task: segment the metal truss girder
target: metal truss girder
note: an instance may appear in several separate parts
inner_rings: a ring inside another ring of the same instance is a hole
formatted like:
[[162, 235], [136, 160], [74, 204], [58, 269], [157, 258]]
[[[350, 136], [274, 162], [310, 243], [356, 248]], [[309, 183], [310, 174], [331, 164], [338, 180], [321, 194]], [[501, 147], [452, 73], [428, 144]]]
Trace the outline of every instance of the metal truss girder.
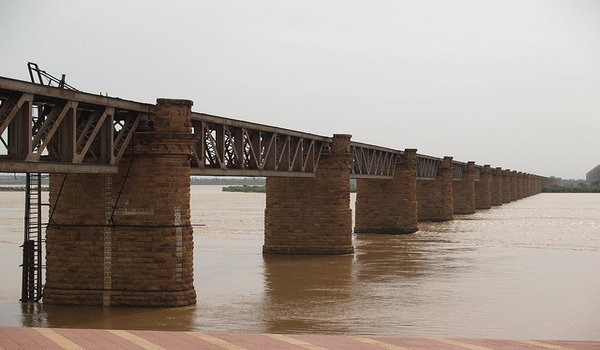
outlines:
[[[57, 88], [32, 84], [0, 77], [0, 135], [3, 147], [0, 147], [0, 171], [19, 172], [113, 172], [112, 168], [107, 171], [106, 166], [116, 165], [126, 150], [142, 120], [150, 117], [154, 110], [154, 106]], [[82, 164], [86, 166], [76, 166]]]
[[351, 174], [352, 178], [393, 178], [396, 163], [402, 161], [402, 152], [364, 144], [356, 143], [351, 143], [351, 147], [353, 156], [353, 160]]
[[[0, 172], [112, 172], [131, 142], [138, 126], [143, 125], [145, 130], [152, 125], [142, 123], [153, 118], [155, 106], [136, 102], [36, 84], [0, 77], [0, 153]], [[193, 112], [191, 116], [193, 131], [199, 140], [190, 156], [193, 174], [203, 175], [252, 176], [275, 176], [312, 177], [317, 170], [321, 154], [331, 152], [331, 138], [292, 130]], [[351, 178], [375, 178], [388, 179], [393, 177], [396, 164], [403, 161], [403, 151], [352, 142], [351, 147], [352, 157]], [[417, 154], [418, 165], [417, 177], [421, 179], [435, 179], [443, 159]], [[461, 179], [467, 164], [454, 161], [453, 166], [453, 179]], [[475, 178], [481, 178], [481, 169], [476, 168]]]
[[197, 135], [199, 140], [191, 157], [192, 172], [197, 173], [222, 175], [226, 172], [230, 174], [248, 173], [259, 174], [271, 173], [310, 174], [315, 173], [321, 153], [328, 151], [330, 140], [310, 134], [304, 134], [288, 130], [212, 116], [194, 113], [192, 120], [193, 132]]
[[417, 178], [428, 179], [435, 179], [437, 175], [437, 171], [439, 167], [441, 167], [443, 162], [442, 159], [437, 158], [423, 155], [417, 155], [418, 164], [417, 173]]
[[44, 97], [51, 100], [66, 100], [77, 101], [83, 104], [88, 104], [92, 105], [114, 107], [117, 109], [153, 114], [155, 109], [154, 105], [125, 100], [118, 98], [109, 97], [65, 89], [37, 84], [8, 78], [0, 77], [0, 96], [4, 93], [25, 93], [34, 95], [41, 99]]
[[461, 180], [463, 176], [463, 175], [466, 171], [467, 164], [459, 162], [454, 161], [452, 162], [453, 178], [455, 180]]

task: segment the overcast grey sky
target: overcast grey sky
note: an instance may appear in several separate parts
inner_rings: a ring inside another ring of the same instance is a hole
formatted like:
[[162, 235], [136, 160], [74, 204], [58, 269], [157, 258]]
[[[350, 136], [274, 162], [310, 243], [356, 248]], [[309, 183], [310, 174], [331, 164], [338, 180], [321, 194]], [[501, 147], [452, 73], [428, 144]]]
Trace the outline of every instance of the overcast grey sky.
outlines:
[[329, 136], [335, 133], [352, 133], [353, 140], [397, 149], [417, 148], [420, 153], [442, 156], [550, 176], [581, 178], [600, 161], [600, 0], [515, 0], [325, 1], [303, 0], [120, 1], [56, 1], [0, 0], [0, 76], [28, 80], [26, 62], [33, 61], [53, 75], [67, 74], [67, 82], [81, 90], [96, 93], [104, 92], [126, 99], [154, 103], [159, 96], [194, 100], [193, 110]]

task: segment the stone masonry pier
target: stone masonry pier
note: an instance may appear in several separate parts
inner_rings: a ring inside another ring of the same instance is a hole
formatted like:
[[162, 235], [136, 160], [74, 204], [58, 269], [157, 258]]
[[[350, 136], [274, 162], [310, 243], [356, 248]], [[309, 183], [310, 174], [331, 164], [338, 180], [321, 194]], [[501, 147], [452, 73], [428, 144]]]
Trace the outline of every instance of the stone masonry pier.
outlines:
[[453, 219], [454, 209], [453, 184], [452, 157], [446, 156], [437, 171], [435, 179], [417, 179], [417, 193], [418, 215], [418, 221], [448, 221]]
[[479, 171], [479, 177], [475, 183], [475, 192], [476, 196], [475, 209], [487, 209], [491, 208], [491, 174], [490, 165], [484, 165]]
[[462, 178], [457, 180], [453, 180], [452, 188], [453, 198], [454, 214], [470, 214], [475, 213], [475, 206], [476, 202], [475, 193], [475, 162], [468, 162], [465, 168], [462, 172]]
[[266, 187], [265, 232], [265, 242], [262, 251], [267, 254], [345, 254], [354, 252], [352, 241], [352, 212], [350, 208], [350, 171], [352, 160], [350, 145], [350, 135], [334, 135], [331, 147], [331, 153], [323, 154], [315, 178], [268, 177]]
[[490, 187], [490, 204], [493, 206], [498, 206], [502, 205], [503, 201], [502, 202], [503, 194], [503, 175], [501, 167], [496, 167], [492, 172]]
[[66, 175], [52, 175], [50, 185], [51, 222], [46, 231], [47, 255], [47, 273], [43, 303], [52, 304], [102, 305], [179, 306], [194, 304], [196, 296], [193, 285], [193, 245], [190, 218], [190, 174], [189, 155], [195, 142], [190, 131], [190, 115], [191, 101], [159, 99], [156, 111], [155, 132], [137, 132], [133, 144], [119, 165], [119, 171], [116, 175], [90, 174]]
[[416, 149], [405, 149], [402, 161], [396, 164], [394, 175], [393, 179], [386, 180], [378, 179], [357, 179], [357, 194], [354, 233], [378, 233], [395, 234], [412, 233], [418, 230], [417, 221], [417, 201], [416, 194], [417, 182], [416, 178], [417, 172], [417, 164]]

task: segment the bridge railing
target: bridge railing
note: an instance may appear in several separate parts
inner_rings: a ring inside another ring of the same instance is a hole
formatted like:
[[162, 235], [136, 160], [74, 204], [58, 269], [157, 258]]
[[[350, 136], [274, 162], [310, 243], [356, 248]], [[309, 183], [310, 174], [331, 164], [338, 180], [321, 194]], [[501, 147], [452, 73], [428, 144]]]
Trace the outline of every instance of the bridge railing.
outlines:
[[115, 172], [118, 161], [122, 157], [138, 126], [152, 114], [154, 106], [150, 105], [46, 86], [0, 77], [0, 150], [0, 171], [11, 172]]

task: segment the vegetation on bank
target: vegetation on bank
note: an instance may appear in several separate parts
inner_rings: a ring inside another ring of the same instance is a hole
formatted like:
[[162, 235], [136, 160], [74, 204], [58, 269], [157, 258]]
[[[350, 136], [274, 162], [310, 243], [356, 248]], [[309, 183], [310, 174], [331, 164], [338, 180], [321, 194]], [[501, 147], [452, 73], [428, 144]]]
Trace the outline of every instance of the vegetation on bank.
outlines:
[[263, 177], [245, 177], [241, 178], [237, 177], [213, 177], [191, 176], [191, 185], [212, 185], [235, 186], [244, 186], [242, 185], [255, 186], [264, 185], [267, 180]]
[[[266, 186], [262, 185], [242, 185], [240, 186], [228, 186], [222, 187], [222, 191], [225, 192], [233, 192], [254, 193], [265, 193], [266, 191]], [[350, 192], [356, 192], [356, 185], [352, 184], [351, 184], [350, 188]]]
[[595, 185], [580, 184], [573, 186], [549, 186], [542, 188], [542, 192], [549, 193], [600, 193], [600, 185]]
[[225, 192], [234, 192], [253, 193], [265, 193], [266, 191], [266, 186], [262, 185], [242, 185], [240, 186], [228, 186], [222, 187], [222, 191]]

